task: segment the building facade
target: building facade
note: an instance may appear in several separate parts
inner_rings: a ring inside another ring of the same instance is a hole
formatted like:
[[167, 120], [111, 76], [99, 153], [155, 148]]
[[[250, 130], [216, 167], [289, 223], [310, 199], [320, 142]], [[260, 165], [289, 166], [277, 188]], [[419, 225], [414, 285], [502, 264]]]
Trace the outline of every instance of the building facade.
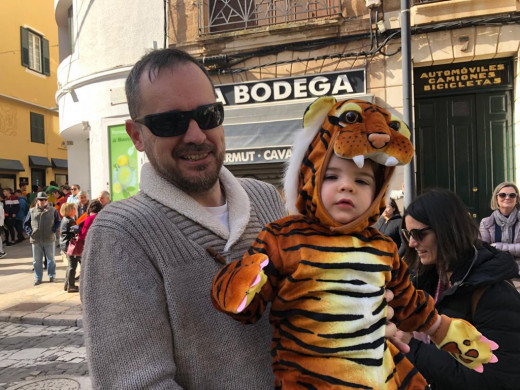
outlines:
[[19, 188], [22, 184], [46, 186], [53, 180], [62, 185], [68, 181], [67, 153], [64, 141], [59, 135], [58, 114], [54, 96], [57, 82], [56, 73], [58, 62], [58, 30], [54, 19], [53, 6], [47, 2], [36, 2], [28, 0], [5, 0], [0, 3], [0, 56], [2, 63], [0, 74], [0, 187]]
[[[308, 104], [322, 94], [332, 94], [338, 98], [360, 98], [370, 100], [398, 114], [403, 113], [403, 87], [400, 26], [400, 0], [296, 0], [292, 2], [256, 0], [181, 0], [170, 4], [165, 15], [158, 10], [139, 30], [138, 42], [132, 41], [133, 50], [121, 50], [127, 55], [119, 66], [120, 78], [113, 86], [83, 99], [76, 89], [61, 83], [58, 95], [62, 135], [68, 139], [85, 133], [83, 122], [89, 123], [88, 155], [92, 188], [96, 191], [116, 182], [127, 159], [118, 152], [111, 156], [109, 152], [110, 139], [107, 135], [111, 123], [121, 126], [128, 117], [124, 96], [117, 92], [129, 67], [151, 44], [142, 35], [149, 34], [154, 25], [164, 27], [164, 17], [167, 24], [167, 45], [184, 49], [200, 60], [209, 70], [217, 89], [218, 100], [225, 104], [225, 127], [227, 147], [226, 166], [238, 175], [254, 177], [279, 184], [285, 162], [290, 156], [290, 145], [294, 132], [300, 127], [303, 113]], [[520, 29], [520, 10], [517, 0], [453, 0], [435, 1], [412, 1], [410, 11], [413, 78], [414, 134], [416, 149], [413, 170], [418, 193], [430, 187], [449, 188], [459, 194], [478, 220], [489, 213], [489, 200], [494, 186], [504, 180], [514, 180], [518, 176], [519, 118], [515, 113], [518, 100], [518, 60]], [[112, 5], [93, 3], [78, 19], [84, 32], [108, 26], [95, 44], [90, 41], [87, 49], [93, 59], [91, 74], [103, 74], [99, 64], [106, 60], [99, 52], [107, 53], [100, 41], [112, 41], [109, 53], [129, 44], [127, 25], [134, 25], [135, 9], [113, 16]], [[99, 106], [86, 121], [78, 120], [101, 101], [113, 111], [100, 113]], [[404, 169], [399, 168], [390, 190], [400, 190], [403, 182]], [[61, 62], [60, 74], [74, 74], [68, 59]], [[111, 23], [102, 23], [97, 18], [109, 13]], [[126, 8], [139, 7], [137, 2], [125, 2]], [[80, 63], [86, 58], [79, 55], [77, 67], [88, 69]], [[135, 189], [125, 180], [126, 188]], [[66, 120], [74, 117], [75, 124]], [[116, 163], [121, 156], [123, 165]]]

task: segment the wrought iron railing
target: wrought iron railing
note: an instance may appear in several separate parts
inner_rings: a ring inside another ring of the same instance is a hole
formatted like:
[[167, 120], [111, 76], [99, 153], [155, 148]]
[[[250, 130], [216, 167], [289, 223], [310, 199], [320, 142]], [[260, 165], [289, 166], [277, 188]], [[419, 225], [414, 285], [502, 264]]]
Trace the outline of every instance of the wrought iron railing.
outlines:
[[341, 14], [341, 0], [198, 0], [198, 26], [200, 35], [219, 33], [300, 21], [310, 21], [333, 16]]

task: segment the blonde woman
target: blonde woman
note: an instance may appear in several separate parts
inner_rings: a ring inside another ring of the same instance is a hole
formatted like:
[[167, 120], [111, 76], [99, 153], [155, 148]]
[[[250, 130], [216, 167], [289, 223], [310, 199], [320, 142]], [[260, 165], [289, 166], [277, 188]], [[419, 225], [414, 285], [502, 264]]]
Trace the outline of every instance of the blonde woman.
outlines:
[[498, 185], [493, 192], [490, 205], [493, 212], [489, 217], [482, 219], [479, 231], [481, 240], [490, 244], [499, 250], [509, 252], [513, 255], [520, 267], [520, 212], [519, 191], [517, 186], [511, 182], [503, 182]]

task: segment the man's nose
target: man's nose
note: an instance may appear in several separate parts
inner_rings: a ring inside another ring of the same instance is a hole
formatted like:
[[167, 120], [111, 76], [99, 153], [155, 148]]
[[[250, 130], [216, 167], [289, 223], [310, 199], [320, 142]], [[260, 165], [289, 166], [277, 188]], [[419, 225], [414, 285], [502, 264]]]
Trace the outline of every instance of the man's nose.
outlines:
[[203, 130], [199, 127], [198, 123], [193, 119], [191, 119], [187, 130], [183, 137], [184, 144], [185, 143], [202, 144], [206, 139], [206, 135]]

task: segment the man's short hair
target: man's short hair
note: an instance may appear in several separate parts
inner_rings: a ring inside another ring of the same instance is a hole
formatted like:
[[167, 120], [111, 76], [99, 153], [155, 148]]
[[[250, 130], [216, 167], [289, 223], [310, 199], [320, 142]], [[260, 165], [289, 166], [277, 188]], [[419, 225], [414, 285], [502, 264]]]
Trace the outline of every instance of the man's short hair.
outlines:
[[179, 64], [193, 63], [202, 70], [214, 88], [213, 82], [206, 68], [193, 57], [189, 54], [181, 50], [173, 48], [167, 48], [152, 51], [142, 57], [133, 67], [126, 80], [125, 89], [130, 116], [133, 120], [139, 116], [141, 102], [139, 86], [139, 82], [144, 71], [147, 69], [149, 81], [152, 81], [163, 68], [172, 68]]

